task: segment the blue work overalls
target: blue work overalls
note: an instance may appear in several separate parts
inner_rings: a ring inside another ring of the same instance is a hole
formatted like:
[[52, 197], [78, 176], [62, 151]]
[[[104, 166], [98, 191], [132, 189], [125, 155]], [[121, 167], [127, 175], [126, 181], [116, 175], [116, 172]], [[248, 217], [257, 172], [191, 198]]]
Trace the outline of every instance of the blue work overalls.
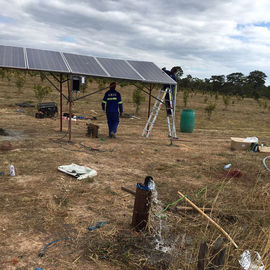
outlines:
[[[120, 93], [115, 90], [116, 89], [110, 88], [105, 94], [102, 103], [102, 108], [104, 111], [106, 110], [107, 120], [109, 131], [109, 136], [111, 136], [111, 132], [116, 133], [119, 122], [119, 112], [122, 113], [123, 111], [123, 107]], [[106, 105], [106, 109], [105, 108]]]

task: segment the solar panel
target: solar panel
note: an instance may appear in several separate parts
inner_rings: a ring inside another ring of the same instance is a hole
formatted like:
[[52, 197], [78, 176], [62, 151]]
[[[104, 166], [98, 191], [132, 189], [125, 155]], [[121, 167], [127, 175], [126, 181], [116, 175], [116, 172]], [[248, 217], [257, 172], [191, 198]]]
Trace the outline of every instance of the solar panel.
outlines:
[[26, 68], [24, 56], [24, 52], [23, 48], [19, 47], [15, 47], [7, 46], [0, 45], [0, 65], [1, 67], [20, 68], [24, 69]]
[[111, 77], [115, 78], [119, 78], [135, 80], [143, 80], [143, 79], [126, 61], [122, 60], [113, 59], [103, 58], [97, 58], [100, 63], [107, 71], [110, 75]]
[[133, 61], [129, 60], [128, 63], [130, 63], [133, 68], [142, 76], [145, 78], [145, 81], [149, 82], [167, 84], [176, 84], [176, 82], [172, 79], [164, 72], [160, 69], [153, 63], [152, 62], [138, 61]]
[[94, 57], [88, 56], [78, 55], [67, 53], [63, 53], [63, 54], [67, 61], [70, 67], [73, 74], [88, 75], [105, 77], [109, 77], [109, 76], [102, 68], [99, 64]]
[[65, 72], [69, 73], [70, 72], [63, 59], [60, 53], [60, 52], [51, 51], [35, 49], [31, 49], [27, 48], [26, 50], [27, 54], [28, 62], [29, 69], [35, 70], [48, 71]]
[[17, 68], [44, 71], [71, 73], [81, 75], [97, 76], [109, 78], [115, 78], [164, 84], [176, 84], [176, 82], [160, 69], [152, 62], [128, 60], [130, 61], [105, 58], [97, 58], [89, 56], [79, 55], [68, 53], [59, 53], [61, 52], [43, 50], [8, 46], [0, 45], [0, 67]]

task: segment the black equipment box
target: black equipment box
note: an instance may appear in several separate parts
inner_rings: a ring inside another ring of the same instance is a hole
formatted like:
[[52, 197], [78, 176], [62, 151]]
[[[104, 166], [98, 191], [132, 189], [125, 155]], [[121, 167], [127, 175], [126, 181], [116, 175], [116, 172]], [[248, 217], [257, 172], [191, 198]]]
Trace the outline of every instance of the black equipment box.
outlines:
[[54, 102], [48, 102], [46, 103], [41, 103], [37, 104], [37, 110], [45, 115], [43, 116], [45, 117], [54, 117], [55, 114], [59, 112], [58, 111], [57, 104]]

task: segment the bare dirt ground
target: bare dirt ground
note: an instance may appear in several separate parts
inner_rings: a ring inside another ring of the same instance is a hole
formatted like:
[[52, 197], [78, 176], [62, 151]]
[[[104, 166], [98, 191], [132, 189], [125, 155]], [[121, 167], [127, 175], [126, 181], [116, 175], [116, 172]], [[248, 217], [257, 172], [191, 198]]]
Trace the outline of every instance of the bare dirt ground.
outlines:
[[[139, 115], [140, 119], [121, 119], [116, 139], [108, 139], [106, 120], [102, 112], [100, 103], [104, 93], [98, 94], [74, 104], [74, 114], [89, 116], [92, 109], [97, 112], [97, 120], [91, 122], [100, 126], [98, 139], [86, 137], [86, 120], [79, 120], [72, 123], [72, 142], [68, 143], [67, 122], [63, 121], [64, 131], [59, 133], [59, 116], [51, 119], [35, 119], [36, 108], [20, 108], [14, 103], [28, 101], [37, 102], [31, 89], [33, 83], [29, 81], [19, 95], [12, 82], [2, 81], [0, 95], [0, 127], [7, 131], [10, 136], [0, 136], [0, 145], [9, 141], [13, 149], [0, 151], [0, 169], [5, 175], [0, 177], [0, 269], [32, 269], [39, 267], [50, 269], [196, 269], [198, 248], [202, 239], [212, 243], [221, 234], [197, 213], [177, 210], [176, 203], [170, 207], [162, 221], [162, 232], [163, 246], [172, 248], [168, 254], [155, 249], [159, 231], [160, 219], [153, 214], [158, 210], [158, 206], [153, 206], [150, 223], [150, 233], [137, 233], [131, 227], [134, 199], [132, 195], [121, 190], [121, 186], [135, 191], [137, 182], [143, 182], [146, 176], [150, 175], [154, 178], [162, 208], [179, 199], [178, 190], [187, 196], [200, 207], [212, 207], [219, 210], [211, 213], [212, 218], [226, 230], [238, 245], [240, 249], [234, 249], [228, 240], [224, 239], [226, 247], [226, 265], [224, 269], [239, 269], [238, 260], [244, 249], [256, 250], [265, 256], [265, 265], [269, 263], [268, 250], [270, 246], [270, 215], [269, 211], [270, 195], [270, 173], [263, 167], [262, 160], [267, 154], [242, 151], [230, 151], [230, 137], [246, 137], [257, 136], [261, 142], [270, 144], [270, 132], [269, 128], [270, 112], [259, 106], [255, 100], [236, 100], [225, 111], [221, 96], [217, 101], [217, 107], [210, 121], [206, 117], [204, 110], [204, 97], [200, 94], [190, 97], [188, 106], [196, 111], [195, 128], [194, 133], [183, 133], [179, 132], [180, 113], [183, 108], [182, 93], [178, 94], [178, 102], [176, 123], [179, 139], [170, 146], [164, 109], [160, 113], [149, 140], [141, 137], [147, 114], [147, 100], [143, 104]], [[79, 181], [58, 171], [57, 166], [74, 163], [95, 169], [98, 174], [96, 178]], [[118, 90], [122, 93], [125, 113], [133, 114], [135, 109], [131, 101], [133, 88], [126, 87]], [[229, 163], [243, 174], [240, 178], [228, 177], [222, 167]], [[68, 239], [54, 243], [48, 247], [43, 257], [38, 256], [46, 244], [63, 237]], [[91, 232], [86, 229], [102, 221], [109, 222], [100, 228]], [[9, 176], [9, 164], [15, 165], [16, 177]], [[53, 92], [46, 100], [58, 102], [57, 92]], [[181, 200], [177, 206], [189, 206]], [[66, 103], [63, 112], [68, 112]]]

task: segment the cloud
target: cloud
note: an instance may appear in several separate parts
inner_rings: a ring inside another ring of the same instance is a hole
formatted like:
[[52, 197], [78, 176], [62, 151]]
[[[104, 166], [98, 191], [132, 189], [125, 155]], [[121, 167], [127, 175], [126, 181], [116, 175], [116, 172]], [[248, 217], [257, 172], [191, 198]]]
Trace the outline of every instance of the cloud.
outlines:
[[251, 71], [258, 69], [270, 76], [270, 69], [268, 64], [270, 32], [270, 13], [264, 12], [270, 9], [270, 2], [263, 0], [252, 1], [240, 0], [236, 1], [228, 0], [221, 1], [209, 0], [202, 1], [196, 0], [172, 0], [168, 1], [158, 0], [90, 0], [80, 0], [76, 1], [66, 0], [49, 0], [45, 1], [31, 0], [12, 0], [8, 1], [0, 0], [1, 7], [0, 28], [1, 44], [54, 50], [105, 57], [153, 61], [161, 67], [165, 66], [169, 68], [174, 65], [180, 65], [184, 69], [185, 75], [190, 74], [194, 77], [206, 78], [216, 74], [228, 74], [234, 72], [241, 72], [247, 75]]

